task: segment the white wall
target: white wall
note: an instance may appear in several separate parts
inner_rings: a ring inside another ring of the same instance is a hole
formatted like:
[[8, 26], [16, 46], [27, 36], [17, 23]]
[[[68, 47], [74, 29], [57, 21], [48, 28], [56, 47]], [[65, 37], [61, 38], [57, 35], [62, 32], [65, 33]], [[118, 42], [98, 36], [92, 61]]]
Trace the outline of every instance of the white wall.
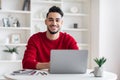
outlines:
[[[107, 58], [107, 61], [104, 66], [105, 70], [110, 71], [116, 73], [117, 73], [118, 77], [119, 77], [118, 80], [120, 80], [120, 61], [119, 63], [120, 59], [120, 0], [92, 0], [92, 4], [91, 6], [92, 10], [91, 13], [92, 17], [91, 21], [92, 25], [91, 23], [92, 31], [92, 38], [94, 39], [91, 39], [92, 47], [91, 45], [92, 51], [91, 50], [92, 54], [92, 59], [96, 57], [96, 56], [100, 57], [103, 56]], [[93, 61], [92, 60], [92, 69], [95, 65]]]
[[[99, 40], [100, 38], [99, 50], [100, 56], [105, 56], [107, 59], [107, 63], [105, 65], [106, 70], [114, 72], [118, 74], [119, 74], [119, 78], [120, 76], [120, 61], [119, 63], [120, 59], [120, 0], [100, 0], [100, 18], [99, 16], [100, 23], [99, 30], [100, 28], [99, 32], [100, 30], [99, 37], [100, 35]], [[119, 79], [120, 80], [120, 77]]]
[[94, 58], [99, 56], [99, 0], [91, 0], [91, 66], [89, 67], [93, 68], [95, 65], [95, 63], [93, 59], [94, 59]]

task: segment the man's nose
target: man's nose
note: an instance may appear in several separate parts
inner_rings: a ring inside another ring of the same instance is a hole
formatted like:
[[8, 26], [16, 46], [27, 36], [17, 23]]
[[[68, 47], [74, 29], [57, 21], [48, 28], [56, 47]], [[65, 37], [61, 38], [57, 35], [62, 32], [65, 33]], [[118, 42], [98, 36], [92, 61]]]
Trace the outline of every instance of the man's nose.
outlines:
[[54, 20], [53, 23], [55, 26], [57, 24], [56, 20]]

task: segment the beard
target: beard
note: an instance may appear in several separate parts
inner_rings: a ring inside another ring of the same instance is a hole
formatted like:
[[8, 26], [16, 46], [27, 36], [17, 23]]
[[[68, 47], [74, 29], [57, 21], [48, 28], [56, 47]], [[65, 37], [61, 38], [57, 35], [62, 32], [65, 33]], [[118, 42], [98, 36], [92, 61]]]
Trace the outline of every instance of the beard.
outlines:
[[60, 27], [57, 31], [52, 31], [47, 27], [48, 30], [50, 34], [55, 34], [59, 32], [60, 31]]
[[54, 31], [51, 31], [48, 27], [48, 32], [49, 30], [50, 34], [54, 34], [58, 33], [60, 29], [57, 29], [59, 30], [52, 32]]

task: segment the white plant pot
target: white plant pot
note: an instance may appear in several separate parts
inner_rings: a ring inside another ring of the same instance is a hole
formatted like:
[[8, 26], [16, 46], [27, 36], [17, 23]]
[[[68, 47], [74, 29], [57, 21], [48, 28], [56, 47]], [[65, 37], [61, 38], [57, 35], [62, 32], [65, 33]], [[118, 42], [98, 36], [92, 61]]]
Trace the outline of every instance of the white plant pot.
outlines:
[[6, 53], [8, 52], [0, 54], [0, 60], [18, 60], [18, 54], [14, 53]]
[[102, 77], [103, 75], [103, 68], [101, 67], [95, 67], [93, 73], [95, 77]]
[[18, 54], [17, 54], [14, 52], [13, 52], [10, 57], [12, 61], [13, 60], [17, 60], [18, 56]]

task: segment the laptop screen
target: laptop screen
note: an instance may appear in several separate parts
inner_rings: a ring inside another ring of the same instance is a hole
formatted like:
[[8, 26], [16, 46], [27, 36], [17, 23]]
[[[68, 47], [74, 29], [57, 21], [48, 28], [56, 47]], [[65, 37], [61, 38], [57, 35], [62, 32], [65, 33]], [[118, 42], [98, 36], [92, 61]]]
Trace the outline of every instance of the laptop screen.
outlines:
[[50, 73], [55, 74], [81, 74], [86, 73], [87, 67], [88, 53], [88, 51], [86, 50], [51, 50], [50, 65]]

